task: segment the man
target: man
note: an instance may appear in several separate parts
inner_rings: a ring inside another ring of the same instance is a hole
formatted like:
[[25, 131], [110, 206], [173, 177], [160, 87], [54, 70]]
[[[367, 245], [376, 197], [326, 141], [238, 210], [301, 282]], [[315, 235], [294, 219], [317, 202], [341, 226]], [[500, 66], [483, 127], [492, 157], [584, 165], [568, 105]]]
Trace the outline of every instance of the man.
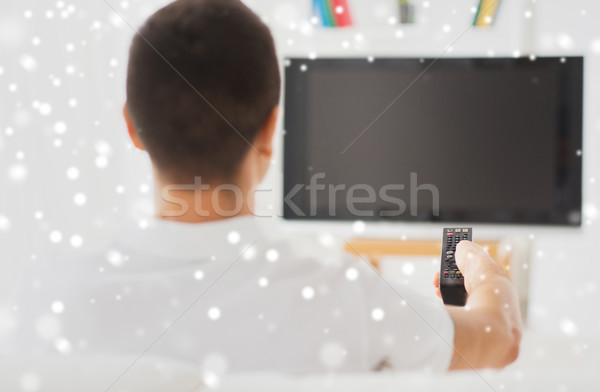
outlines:
[[157, 216], [128, 224], [113, 243], [86, 258], [34, 267], [24, 278], [17, 302], [18, 328], [17, 349], [42, 353], [157, 355], [192, 361], [215, 373], [270, 370], [298, 373], [321, 371], [366, 371], [384, 368], [445, 370], [505, 366], [517, 358], [521, 329], [516, 290], [493, 259], [479, 246], [463, 240], [455, 254], [470, 294], [466, 308], [452, 308], [419, 296], [406, 287], [389, 284], [361, 261], [343, 255], [325, 260], [297, 256], [290, 241], [263, 230], [254, 214], [253, 190], [260, 183], [271, 161], [280, 90], [280, 75], [273, 41], [269, 29], [239, 0], [177, 0], [151, 16], [133, 39], [129, 61], [125, 118], [133, 144], [149, 153], [155, 174]]

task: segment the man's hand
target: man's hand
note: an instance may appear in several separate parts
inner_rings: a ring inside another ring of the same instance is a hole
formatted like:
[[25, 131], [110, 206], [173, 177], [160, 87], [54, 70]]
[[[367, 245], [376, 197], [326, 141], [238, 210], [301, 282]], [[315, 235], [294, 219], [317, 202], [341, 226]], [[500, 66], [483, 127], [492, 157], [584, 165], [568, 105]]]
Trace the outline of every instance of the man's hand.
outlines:
[[[464, 277], [465, 287], [469, 295], [465, 307], [448, 306], [448, 310], [454, 321], [455, 329], [454, 354], [450, 369], [459, 369], [493, 367], [503, 367], [511, 363], [517, 358], [522, 330], [520, 313], [516, 289], [493, 258], [480, 246], [469, 241], [462, 241], [457, 245], [456, 254], [456, 262]], [[436, 272], [433, 283], [436, 290], [436, 295], [441, 296], [439, 288], [439, 272]]]

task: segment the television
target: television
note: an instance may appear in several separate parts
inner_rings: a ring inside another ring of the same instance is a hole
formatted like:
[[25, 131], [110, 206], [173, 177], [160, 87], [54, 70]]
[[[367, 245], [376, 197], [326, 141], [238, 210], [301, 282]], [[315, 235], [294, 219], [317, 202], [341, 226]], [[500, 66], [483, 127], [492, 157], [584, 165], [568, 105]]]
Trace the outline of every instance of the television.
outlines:
[[583, 66], [583, 57], [478, 58], [289, 58], [285, 59], [283, 218], [290, 220], [375, 220], [471, 223], [545, 224], [575, 226], [581, 225]]

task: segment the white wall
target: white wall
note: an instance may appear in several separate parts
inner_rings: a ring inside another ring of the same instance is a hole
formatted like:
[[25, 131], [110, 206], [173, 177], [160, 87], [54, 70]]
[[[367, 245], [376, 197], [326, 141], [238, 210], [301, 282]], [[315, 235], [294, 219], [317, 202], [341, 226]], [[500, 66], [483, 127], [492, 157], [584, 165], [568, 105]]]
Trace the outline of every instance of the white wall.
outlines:
[[[0, 292], [9, 288], [15, 268], [24, 260], [67, 252], [80, 252], [106, 238], [131, 205], [149, 201], [152, 187], [147, 157], [131, 148], [120, 115], [120, 108], [124, 101], [124, 83], [128, 44], [133, 33], [128, 24], [137, 27], [150, 12], [166, 2], [155, 0], [108, 1], [127, 21], [122, 20], [102, 1], [72, 1], [44, 2], [5, 0], [0, 18], [0, 202], [0, 247], [3, 251]], [[594, 108], [600, 104], [600, 79], [592, 70], [598, 67], [600, 59], [600, 31], [596, 26], [600, 11], [600, 4], [591, 0], [574, 0], [502, 1], [496, 26], [490, 30], [471, 29], [473, 0], [433, 0], [417, 2], [417, 25], [400, 27], [389, 24], [389, 17], [396, 15], [396, 0], [349, 0], [357, 23], [353, 28], [325, 31], [310, 24], [310, 0], [246, 0], [272, 26], [281, 55], [354, 56], [424, 56], [489, 55], [582, 53], [587, 55], [584, 167], [584, 198], [586, 217], [582, 229], [561, 229], [541, 227], [478, 227], [476, 233], [480, 237], [495, 237], [514, 233], [534, 237], [534, 261], [527, 267], [532, 269], [532, 304], [530, 318], [531, 327], [548, 333], [597, 334], [600, 329], [600, 315], [592, 311], [600, 298], [595, 272], [593, 243], [600, 237], [600, 229], [597, 221], [599, 162], [597, 151], [599, 147], [600, 118]], [[437, 238], [440, 225], [368, 225], [365, 234]], [[264, 186], [275, 190], [260, 199], [261, 209], [278, 208], [281, 185], [281, 152], [280, 148]], [[317, 225], [302, 229], [341, 236], [353, 234], [350, 225]], [[76, 193], [86, 194], [86, 203], [80, 207], [73, 202]], [[71, 180], [66, 175], [70, 167], [78, 168], [79, 178]], [[77, 245], [78, 235], [84, 240], [81, 247], [73, 248], [71, 240]]]
[[[599, 177], [600, 159], [594, 150], [599, 148], [600, 118], [594, 108], [600, 104], [600, 78], [594, 71], [600, 64], [600, 31], [597, 27], [597, 21], [600, 16], [600, 3], [580, 0], [567, 3], [557, 0], [533, 1], [502, 1], [496, 24], [493, 29], [477, 29], [469, 27], [473, 17], [472, 8], [476, 2], [464, 0], [451, 2], [440, 0], [416, 2], [418, 26], [389, 25], [388, 17], [395, 14], [395, 2], [383, 0], [350, 2], [358, 21], [355, 27], [336, 31], [308, 28], [299, 20], [310, 11], [303, 1], [280, 2], [274, 8], [268, 0], [254, 0], [254, 4], [273, 25], [282, 56], [308, 55], [311, 51], [322, 57], [333, 56], [462, 56], [490, 56], [584, 54], [586, 59], [585, 104], [584, 124], [584, 223], [581, 229], [566, 229], [547, 227], [478, 226], [475, 234], [481, 238], [496, 238], [515, 234], [533, 238], [532, 262], [522, 267], [531, 269], [531, 289], [529, 325], [534, 330], [554, 334], [595, 335], [600, 329], [600, 316], [592, 311], [600, 297], [595, 271], [593, 244], [600, 238], [600, 227], [597, 220], [600, 197], [596, 182]], [[440, 225], [368, 224], [365, 232], [359, 235], [423, 237], [437, 238]], [[336, 237], [355, 235], [349, 225], [328, 225], [317, 228], [321, 233], [320, 238], [328, 238], [326, 233], [334, 233]], [[281, 171], [270, 173], [274, 184], [281, 182]], [[314, 226], [308, 226], [304, 231], [314, 230]], [[284, 19], [277, 15], [294, 15]], [[403, 31], [398, 39], [397, 30]], [[450, 44], [453, 50], [445, 51]]]

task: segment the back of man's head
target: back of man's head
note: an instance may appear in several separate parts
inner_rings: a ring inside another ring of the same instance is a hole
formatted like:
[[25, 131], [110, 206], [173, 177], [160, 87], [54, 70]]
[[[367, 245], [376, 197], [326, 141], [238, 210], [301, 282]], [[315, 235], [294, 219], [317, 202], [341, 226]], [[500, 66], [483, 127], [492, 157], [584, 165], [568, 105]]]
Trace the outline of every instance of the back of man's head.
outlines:
[[131, 46], [127, 79], [127, 108], [138, 135], [157, 169], [171, 181], [191, 182], [196, 175], [211, 180], [223, 181], [232, 179], [257, 134], [279, 101], [280, 87], [280, 76], [273, 39], [267, 26], [239, 0], [177, 0], [158, 11], [148, 19], [134, 38]]

